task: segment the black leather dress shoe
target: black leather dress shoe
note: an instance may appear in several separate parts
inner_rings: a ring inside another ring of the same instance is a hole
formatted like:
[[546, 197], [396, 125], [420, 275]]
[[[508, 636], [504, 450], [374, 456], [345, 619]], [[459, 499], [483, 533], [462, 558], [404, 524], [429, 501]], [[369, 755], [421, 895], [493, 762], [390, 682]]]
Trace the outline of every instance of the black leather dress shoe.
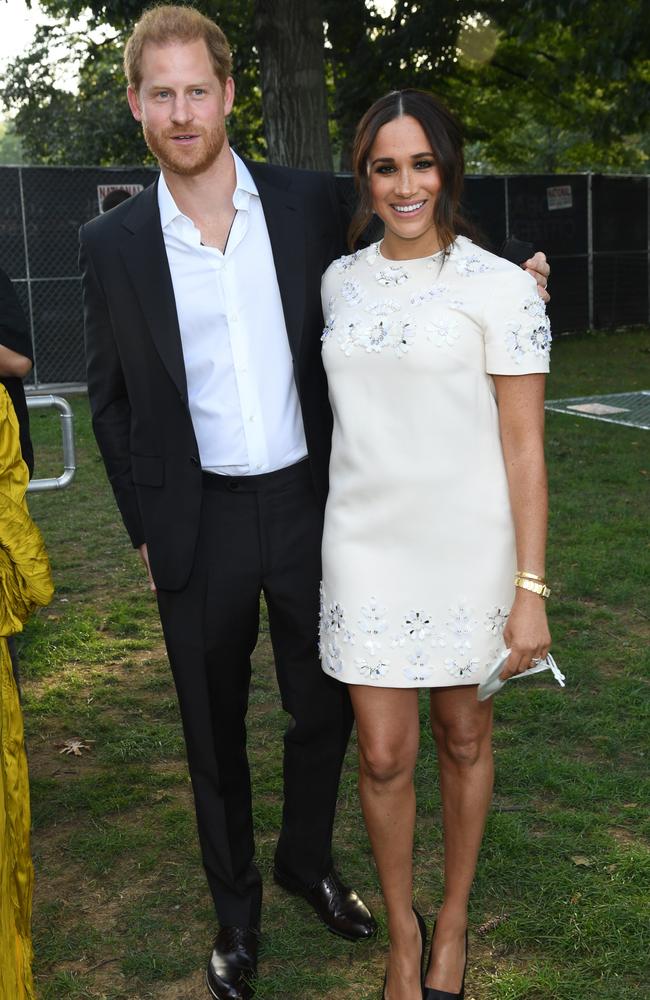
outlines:
[[330, 931], [348, 940], [354, 941], [368, 939], [377, 932], [377, 924], [369, 909], [355, 891], [343, 884], [334, 869], [320, 882], [312, 886], [305, 886], [275, 868], [273, 877], [276, 883], [290, 892], [302, 896], [311, 905]]
[[222, 927], [216, 937], [207, 970], [207, 985], [211, 996], [217, 1000], [250, 1000], [254, 994], [252, 984], [257, 972], [257, 958], [259, 942], [259, 932], [252, 928], [230, 927]]

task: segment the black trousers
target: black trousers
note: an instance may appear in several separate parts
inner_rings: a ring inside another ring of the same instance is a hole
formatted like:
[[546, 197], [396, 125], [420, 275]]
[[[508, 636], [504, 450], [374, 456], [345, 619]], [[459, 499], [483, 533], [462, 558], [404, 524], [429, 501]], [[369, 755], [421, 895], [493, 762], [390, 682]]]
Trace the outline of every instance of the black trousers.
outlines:
[[182, 591], [158, 591], [159, 610], [181, 711], [204, 865], [220, 925], [259, 926], [262, 892], [260, 874], [254, 862], [254, 840], [245, 720], [251, 674], [250, 658], [257, 642], [260, 594], [265, 595], [282, 706], [290, 717], [284, 740], [284, 806], [274, 863], [280, 870], [307, 885], [321, 880], [332, 866], [331, 840], [341, 766], [352, 726], [352, 713], [346, 686], [324, 675], [319, 665], [317, 639], [322, 513], [313, 491], [306, 460], [290, 468], [264, 475], [235, 478], [205, 474], [199, 541], [190, 581]]

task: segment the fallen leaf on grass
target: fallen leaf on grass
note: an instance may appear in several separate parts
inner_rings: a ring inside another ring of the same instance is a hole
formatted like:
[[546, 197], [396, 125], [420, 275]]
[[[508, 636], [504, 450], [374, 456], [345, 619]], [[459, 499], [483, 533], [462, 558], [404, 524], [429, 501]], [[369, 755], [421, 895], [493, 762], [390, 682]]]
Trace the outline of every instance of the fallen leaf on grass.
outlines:
[[81, 757], [84, 751], [89, 751], [93, 748], [91, 744], [95, 742], [91, 740], [87, 741], [80, 738], [70, 738], [61, 743], [56, 744], [56, 746], [61, 748], [58, 753]]
[[593, 860], [588, 858], [584, 856], [571, 856], [571, 859], [576, 866], [583, 867], [590, 867], [594, 864]]

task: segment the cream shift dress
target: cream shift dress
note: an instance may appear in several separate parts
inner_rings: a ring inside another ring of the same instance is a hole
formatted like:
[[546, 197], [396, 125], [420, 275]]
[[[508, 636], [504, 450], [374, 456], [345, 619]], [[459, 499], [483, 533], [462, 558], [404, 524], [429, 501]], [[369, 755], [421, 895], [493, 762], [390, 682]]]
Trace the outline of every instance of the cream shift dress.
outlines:
[[513, 375], [548, 372], [550, 344], [549, 323], [533, 278], [520, 268], [458, 236], [449, 255], [393, 262], [381, 256], [380, 243], [334, 262], [323, 277], [322, 294], [325, 325], [322, 348], [334, 420], [329, 489], [324, 525], [320, 639], [323, 671], [347, 683], [403, 688], [478, 684], [504, 645], [502, 634], [514, 596], [515, 540], [492, 374]]

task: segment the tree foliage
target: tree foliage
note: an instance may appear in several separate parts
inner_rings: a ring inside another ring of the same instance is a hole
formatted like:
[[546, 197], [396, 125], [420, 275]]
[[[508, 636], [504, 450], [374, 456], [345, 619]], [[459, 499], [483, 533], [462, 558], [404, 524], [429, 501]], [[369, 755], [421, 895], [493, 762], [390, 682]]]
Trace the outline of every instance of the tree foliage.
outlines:
[[614, 5], [608, 0], [568, 0], [552, 3], [547, 0], [507, 0], [493, 9], [494, 22], [500, 29], [498, 45], [490, 61], [479, 67], [462, 67], [455, 81], [461, 103], [469, 104], [473, 94], [479, 112], [471, 115], [474, 150], [485, 165], [502, 170], [648, 170], [650, 147], [646, 133], [650, 112], [650, 46], [647, 32], [648, 0], [626, 0], [626, 4]]
[[[300, 165], [324, 164], [323, 111], [282, 114], [282, 79], [291, 91], [309, 76], [315, 91], [320, 85], [314, 74], [325, 74], [329, 106], [329, 132], [336, 165], [347, 166], [355, 124], [374, 98], [388, 90], [411, 85], [436, 91], [459, 115], [467, 127], [469, 168], [483, 171], [648, 170], [650, 150], [646, 132], [650, 113], [650, 60], [647, 29], [649, 0], [627, 0], [614, 5], [608, 0], [397, 0], [390, 14], [382, 16], [371, 0], [309, 0], [311, 33], [324, 23], [325, 54], [312, 50], [309, 65], [298, 67], [290, 44], [281, 46], [276, 25], [286, 24], [284, 31], [307, 33], [308, 24], [288, 15], [298, 0], [199, 0], [195, 5], [223, 27], [233, 46], [237, 99], [229, 129], [234, 144], [245, 154], [292, 160]], [[13, 113], [26, 156], [39, 163], [130, 163], [145, 160], [147, 152], [122, 96], [125, 85], [120, 65], [121, 49], [128, 30], [148, 3], [137, 0], [39, 0], [52, 19], [52, 27], [39, 29], [34, 46], [10, 67], [1, 94]], [[78, 93], [59, 87], [51, 54], [62, 38], [80, 65]], [[78, 16], [87, 16], [90, 29], [101, 25], [110, 29], [99, 42], [91, 31], [72, 33], [70, 26]], [[320, 133], [318, 160], [314, 149], [305, 150], [310, 135], [295, 127], [297, 114]], [[263, 49], [264, 90], [268, 145], [263, 130], [259, 50]]]
[[8, 122], [0, 122], [0, 165], [18, 165], [22, 163], [24, 158], [21, 140], [15, 131], [14, 123], [10, 121]]

